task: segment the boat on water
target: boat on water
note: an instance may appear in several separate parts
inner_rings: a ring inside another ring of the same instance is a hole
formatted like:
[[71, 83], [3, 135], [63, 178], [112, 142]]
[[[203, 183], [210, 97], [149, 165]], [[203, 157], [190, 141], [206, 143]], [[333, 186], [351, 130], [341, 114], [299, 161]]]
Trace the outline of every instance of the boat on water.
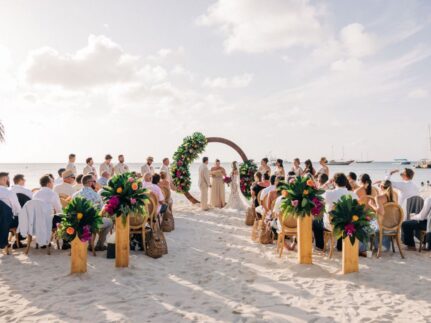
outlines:
[[429, 159], [422, 159], [417, 162], [416, 161], [415, 168], [427, 169], [431, 168], [431, 160]]
[[373, 160], [357, 160], [359, 161], [355, 161], [355, 163], [362, 164], [366, 164], [373, 163]]
[[344, 165], [346, 166], [351, 164], [355, 161], [353, 160], [346, 160], [348, 161], [342, 160], [330, 160], [327, 164], [327, 165], [338, 166], [344, 166]]
[[396, 164], [403, 165], [409, 165], [412, 163], [406, 159], [394, 159], [394, 163]]

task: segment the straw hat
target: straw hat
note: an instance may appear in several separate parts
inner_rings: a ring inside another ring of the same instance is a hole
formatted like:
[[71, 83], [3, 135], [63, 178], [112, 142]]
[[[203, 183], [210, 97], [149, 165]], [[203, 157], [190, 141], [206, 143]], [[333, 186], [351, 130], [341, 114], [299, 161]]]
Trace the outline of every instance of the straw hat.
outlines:
[[75, 175], [73, 171], [71, 170], [67, 170], [63, 172], [62, 177], [64, 179], [72, 177], [75, 177]]

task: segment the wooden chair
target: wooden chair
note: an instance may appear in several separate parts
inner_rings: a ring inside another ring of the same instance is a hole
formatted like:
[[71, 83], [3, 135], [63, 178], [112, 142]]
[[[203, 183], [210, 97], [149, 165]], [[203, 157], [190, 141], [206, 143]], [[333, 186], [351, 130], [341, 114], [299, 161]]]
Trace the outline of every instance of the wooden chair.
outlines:
[[143, 251], [146, 252], [146, 225], [149, 220], [151, 228], [157, 220], [158, 199], [156, 195], [151, 191], [149, 198], [149, 203], [146, 207], [147, 212], [147, 216], [145, 218], [141, 217], [137, 217], [137, 221], [133, 223], [130, 221], [130, 234], [141, 234], [142, 238]]
[[[255, 212], [256, 216], [252, 229], [251, 236], [252, 241], [256, 241], [258, 240], [259, 224], [260, 219], [257, 212]], [[261, 189], [258, 194], [256, 198], [259, 206], [261, 205], [261, 201], [260, 198], [262, 191]]]
[[16, 243], [18, 249], [20, 246], [19, 236], [17, 232], [17, 228], [10, 228], [9, 231], [9, 237], [8, 241], [11, 243], [13, 237]]
[[323, 252], [326, 253], [328, 243], [329, 241], [329, 259], [331, 259], [333, 255], [334, 248], [335, 242], [335, 237], [333, 231], [328, 231], [324, 229], [324, 243]]
[[426, 247], [427, 239], [426, 241], [427, 235], [427, 231], [425, 230], [420, 230], [419, 237], [419, 252], [421, 252], [423, 248], [424, 250]]
[[171, 191], [170, 189], [165, 187], [161, 187], [162, 192], [165, 198], [165, 201], [168, 205], [170, 211], [172, 212], [173, 202], [171, 196]]
[[284, 248], [284, 243], [285, 237], [292, 237], [297, 236], [297, 219], [293, 216], [284, 217], [281, 213], [278, 216], [278, 220], [281, 226], [281, 232], [279, 232], [277, 242], [277, 247], [276, 251], [279, 255], [280, 259], [281, 258]]
[[401, 233], [401, 226], [404, 216], [403, 211], [400, 205], [396, 203], [391, 202], [384, 205], [384, 215], [378, 215], [379, 233], [379, 244], [377, 257], [381, 257], [382, 244], [382, 240], [385, 235], [391, 238], [393, 252], [395, 252], [394, 243], [394, 238], [396, 242], [401, 256], [404, 260], [404, 256], [401, 247], [400, 235]]

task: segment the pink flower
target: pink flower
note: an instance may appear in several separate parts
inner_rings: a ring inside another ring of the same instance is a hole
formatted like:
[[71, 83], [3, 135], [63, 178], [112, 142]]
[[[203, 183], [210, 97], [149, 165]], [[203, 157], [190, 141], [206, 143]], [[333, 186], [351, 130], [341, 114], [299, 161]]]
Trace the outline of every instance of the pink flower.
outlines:
[[133, 183], [134, 182], [134, 178], [133, 177], [129, 177], [128, 180], [129, 183]]
[[366, 216], [366, 220], [369, 221], [371, 221], [371, 218], [368, 216]]
[[294, 180], [293, 178], [289, 180], [289, 184], [293, 184], [295, 182], [295, 178]]
[[178, 169], [176, 172], [176, 175], [178, 178], [181, 177], [181, 173]]
[[130, 202], [132, 205], [136, 204], [136, 199], [134, 198], [130, 198]]
[[349, 236], [353, 236], [353, 235], [356, 231], [354, 224], [350, 223], [348, 224], [346, 224], [344, 229], [347, 235]]
[[293, 207], [297, 207], [299, 205], [299, 201], [297, 200], [293, 200], [292, 202], [291, 200], [291, 204]]
[[182, 166], [183, 164], [183, 163], [180, 159], [177, 163], [178, 166]]
[[85, 225], [83, 228], [83, 231], [81, 235], [80, 239], [82, 242], [86, 242], [90, 240], [91, 240], [92, 235], [91, 234], [90, 227], [89, 225]]

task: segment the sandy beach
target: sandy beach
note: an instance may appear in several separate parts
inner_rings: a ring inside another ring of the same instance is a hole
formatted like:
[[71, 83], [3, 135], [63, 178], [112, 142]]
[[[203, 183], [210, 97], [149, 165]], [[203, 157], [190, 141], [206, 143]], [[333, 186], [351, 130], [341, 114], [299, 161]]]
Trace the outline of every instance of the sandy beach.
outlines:
[[281, 258], [275, 255], [275, 245], [259, 245], [250, 240], [250, 227], [244, 226], [242, 214], [225, 210], [201, 211], [177, 195], [175, 207], [176, 230], [166, 234], [170, 254], [156, 260], [148, 257], [137, 251], [131, 253], [131, 267], [126, 269], [116, 269], [113, 260], [107, 259], [105, 252], [100, 252], [97, 257], [88, 256], [88, 274], [71, 277], [68, 251], [54, 250], [49, 257], [44, 250], [31, 249], [28, 257], [21, 251], [14, 251], [12, 256], [0, 256], [0, 317], [3, 322], [77, 322], [81, 321], [104, 322], [344, 322], [406, 322], [414, 318], [415, 322], [426, 322], [431, 320], [431, 278], [429, 253], [407, 252], [404, 260], [400, 258], [398, 253], [386, 252], [381, 259], [360, 258], [360, 273], [341, 276], [341, 253], [336, 252], [333, 259], [314, 252], [314, 266], [296, 265], [296, 252], [291, 252]]

